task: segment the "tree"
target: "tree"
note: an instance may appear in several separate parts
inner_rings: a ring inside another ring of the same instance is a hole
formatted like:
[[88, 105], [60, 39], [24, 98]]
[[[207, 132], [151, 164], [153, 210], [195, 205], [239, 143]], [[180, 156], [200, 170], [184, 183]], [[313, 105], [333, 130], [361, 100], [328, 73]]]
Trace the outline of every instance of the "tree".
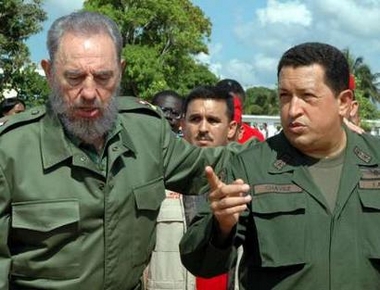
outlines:
[[156, 92], [168, 88], [173, 89], [182, 94], [187, 92], [198, 84], [208, 84], [215, 83], [218, 79], [205, 66], [197, 63], [193, 56], [202, 52], [207, 53], [207, 47], [204, 41], [209, 39], [211, 31], [211, 21], [205, 17], [199, 7], [195, 6], [188, 0], [142, 0], [138, 1], [132, 0], [87, 0], [84, 4], [84, 10], [97, 11], [109, 16], [119, 25], [123, 38], [124, 49], [123, 56], [127, 63], [122, 84], [122, 92], [148, 99]]
[[20, 72], [14, 76], [14, 82], [18, 84], [18, 97], [24, 100], [27, 107], [31, 107], [44, 104], [48, 97], [50, 90], [45, 76], [41, 75], [37, 72], [37, 66], [34, 64], [30, 64], [20, 70]]
[[[36, 68], [29, 59], [30, 54], [27, 46], [24, 41], [32, 35], [38, 32], [42, 29], [41, 22], [46, 19], [46, 13], [41, 9], [42, 0], [32, 0], [28, 1], [16, 0], [7, 0], [5, 1], [0, 1], [0, 69], [0, 94], [7, 89], [13, 89], [20, 93], [24, 89], [24, 93], [29, 92], [26, 88], [26, 84], [30, 83], [30, 76], [37, 77], [38, 73], [30, 70]], [[39, 94], [39, 89], [36, 88], [35, 94]], [[41, 91], [45, 90], [42, 87]]]
[[372, 73], [370, 67], [364, 63], [364, 59], [362, 56], [356, 57], [352, 54], [347, 47], [343, 52], [347, 59], [349, 63], [350, 67], [350, 71], [355, 77], [357, 81], [356, 90], [360, 91], [363, 97], [371, 100], [375, 102], [380, 102], [380, 73]]
[[245, 106], [244, 106], [246, 114], [261, 115], [279, 115], [279, 104], [277, 94], [275, 90], [263, 87], [253, 87], [247, 89], [246, 92], [247, 96], [245, 102]]
[[[373, 103], [369, 98], [365, 96], [365, 93], [360, 89], [355, 89], [355, 97], [359, 104], [359, 111], [360, 119], [363, 120], [372, 120], [377, 119], [380, 117], [380, 113], [377, 109], [375, 105]], [[361, 80], [357, 79], [356, 80], [356, 86], [359, 87], [360, 85]]]

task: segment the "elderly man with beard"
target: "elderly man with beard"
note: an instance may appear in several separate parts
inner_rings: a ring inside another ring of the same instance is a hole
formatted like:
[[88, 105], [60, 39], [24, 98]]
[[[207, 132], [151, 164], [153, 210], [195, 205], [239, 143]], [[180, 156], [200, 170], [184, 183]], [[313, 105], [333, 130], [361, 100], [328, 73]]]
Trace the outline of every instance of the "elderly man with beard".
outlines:
[[148, 262], [155, 243], [155, 224], [161, 203], [165, 197], [165, 188], [186, 194], [190, 192], [195, 193], [205, 183], [204, 170], [205, 164], [221, 164], [229, 154], [226, 150], [197, 148], [174, 136], [165, 117], [152, 106], [135, 98], [116, 98], [124, 65], [121, 59], [122, 39], [115, 23], [108, 18], [97, 13], [79, 12], [60, 18], [53, 23], [48, 33], [48, 47], [50, 59], [41, 62], [52, 90], [47, 106], [34, 108], [9, 120], [0, 131], [0, 289], [113, 289], [118, 290], [141, 289], [141, 276]]

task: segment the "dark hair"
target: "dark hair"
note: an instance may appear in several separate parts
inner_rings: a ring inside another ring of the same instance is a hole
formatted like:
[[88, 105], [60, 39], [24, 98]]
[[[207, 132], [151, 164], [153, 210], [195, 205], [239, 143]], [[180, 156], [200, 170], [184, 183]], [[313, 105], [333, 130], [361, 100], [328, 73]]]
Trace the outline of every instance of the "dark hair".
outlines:
[[240, 99], [242, 103], [244, 103], [246, 96], [245, 90], [243, 88], [239, 82], [235, 80], [231, 79], [224, 79], [217, 82], [216, 87], [220, 88], [224, 90], [228, 91], [228, 92], [238, 96]]
[[25, 102], [22, 100], [16, 97], [12, 98], [6, 98], [1, 101], [0, 106], [0, 117], [2, 117], [11, 110], [18, 104], [20, 103], [21, 104], [25, 107], [26, 107]]
[[159, 99], [168, 97], [172, 97], [179, 100], [182, 104], [183, 101], [183, 98], [176, 92], [172, 90], [164, 90], [155, 94], [152, 99], [151, 103], [155, 105], [158, 101]]
[[118, 61], [121, 61], [121, 53], [123, 45], [121, 34], [116, 23], [108, 17], [96, 12], [82, 11], [74, 12], [68, 15], [59, 18], [53, 22], [48, 32], [47, 43], [47, 47], [49, 52], [50, 60], [54, 62], [55, 60], [55, 55], [58, 49], [59, 44], [64, 34], [69, 32], [81, 35], [96, 35], [102, 33], [108, 34], [113, 41], [115, 45]]
[[288, 66], [294, 67], [307, 66], [315, 64], [319, 64], [324, 68], [325, 74], [325, 83], [337, 94], [349, 88], [349, 65], [345, 56], [340, 50], [333, 46], [323, 43], [313, 42], [309, 42], [294, 46], [285, 52], [280, 59], [277, 69], [277, 76], [278, 78], [282, 68]]
[[225, 100], [227, 107], [227, 116], [230, 121], [234, 119], [234, 107], [233, 96], [227, 91], [216, 86], [204, 85], [206, 86], [199, 86], [193, 89], [187, 96], [184, 101], [183, 111], [184, 115], [186, 115], [189, 103], [196, 99], [204, 99]]

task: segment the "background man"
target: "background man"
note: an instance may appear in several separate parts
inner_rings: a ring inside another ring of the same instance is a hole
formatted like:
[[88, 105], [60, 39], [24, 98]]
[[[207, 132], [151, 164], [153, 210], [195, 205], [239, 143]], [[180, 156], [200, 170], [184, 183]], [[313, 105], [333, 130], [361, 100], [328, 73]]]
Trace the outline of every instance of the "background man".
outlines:
[[[186, 229], [186, 222], [182, 195], [176, 192], [166, 190], [166, 199], [162, 202], [159, 214], [157, 218], [156, 235], [156, 244], [151, 256], [150, 263], [145, 273], [146, 290], [166, 289], [191, 290], [195, 290], [195, 279], [183, 266], [180, 260], [178, 248], [179, 241]], [[175, 91], [169, 90], [165, 90], [153, 95], [152, 104], [159, 107], [163, 112], [170, 125], [173, 132], [179, 137], [181, 133], [180, 127], [183, 105], [183, 99]]]
[[171, 127], [173, 132], [180, 135], [182, 134], [180, 130], [180, 120], [182, 116], [182, 112], [183, 100], [179, 94], [172, 90], [165, 90], [155, 94], [152, 99], [152, 104], [158, 106], [163, 112]]
[[26, 107], [25, 103], [23, 100], [16, 97], [12, 98], [6, 98], [1, 101], [0, 106], [0, 117], [9, 116], [25, 111]]
[[[235, 117], [236, 111], [233, 98], [225, 88], [209, 86], [200, 86], [191, 91], [184, 103], [184, 116], [182, 123], [184, 138], [192, 144], [201, 147], [214, 147], [227, 145], [228, 142], [236, 140], [238, 136], [238, 124]], [[217, 290], [223, 290], [227, 288], [227, 283], [228, 277], [226, 273], [209, 279], [204, 279], [197, 276], [197, 290], [206, 290], [210, 289]], [[185, 196], [185, 211], [187, 219], [187, 223], [190, 224], [205, 196]]]
[[236, 245], [243, 244], [244, 250], [239, 269], [241, 289], [332, 289], [377, 289], [380, 282], [378, 262], [380, 258], [380, 235], [376, 229], [380, 221], [380, 183], [379, 170], [380, 158], [378, 152], [380, 141], [366, 134], [358, 135], [346, 129], [342, 121], [350, 107], [353, 95], [348, 85], [349, 73], [348, 63], [341, 51], [329, 45], [320, 43], [305, 43], [295, 46], [283, 54], [278, 66], [278, 90], [283, 131], [265, 142], [250, 148], [234, 158], [227, 173], [227, 181], [235, 180], [234, 184], [223, 186], [209, 167], [208, 174], [212, 190], [209, 196], [211, 213], [203, 213], [197, 217], [181, 243], [182, 261], [191, 272], [197, 275], [211, 276], [223, 272], [235, 262]]
[[78, 12], [60, 18], [53, 23], [48, 33], [47, 43], [50, 59], [41, 62], [52, 91], [47, 106], [33, 109], [24, 114], [17, 114], [0, 129], [0, 289], [95, 289], [136, 290], [141, 288], [141, 278], [155, 243], [155, 227], [160, 205], [165, 197], [165, 188], [184, 193], [197, 193], [200, 185], [204, 185], [204, 164], [220, 162], [228, 151], [220, 149], [209, 150], [195, 147], [173, 135], [165, 118], [152, 106], [135, 98], [116, 98], [125, 61], [121, 60], [122, 38], [116, 24], [101, 14], [89, 12]]
[[200, 86], [191, 91], [185, 100], [184, 105], [184, 117], [182, 121], [183, 132], [185, 140], [194, 145], [201, 147], [214, 147], [227, 145], [228, 141], [233, 139], [236, 134], [237, 128], [237, 123], [234, 119], [234, 109], [233, 98], [225, 90], [211, 86]]
[[237, 140], [239, 143], [243, 143], [247, 141], [252, 138], [255, 138], [260, 141], [264, 141], [265, 138], [258, 128], [254, 128], [242, 122], [242, 117], [245, 99], [246, 95], [245, 91], [239, 82], [235, 80], [231, 79], [224, 79], [217, 82], [216, 86], [223, 90], [227, 91], [234, 96], [234, 100], [235, 112], [237, 112], [235, 115], [235, 121], [238, 123]]
[[[180, 261], [178, 246], [180, 240], [186, 229], [183, 225], [183, 213], [185, 212], [187, 226], [196, 213], [199, 200], [205, 198], [202, 196], [180, 196], [178, 193], [176, 196], [166, 200], [162, 205], [158, 219], [157, 230], [157, 243], [150, 262], [149, 271], [147, 274], [147, 289], [184, 289], [191, 290], [210, 289], [217, 290], [221, 289], [225, 290], [227, 286], [226, 275], [207, 281], [203, 279], [195, 281], [194, 277], [183, 268]], [[233, 119], [234, 113], [233, 99], [228, 93], [213, 86], [201, 86], [192, 90], [184, 101], [183, 111], [184, 116], [181, 122], [185, 139], [192, 144], [201, 147], [214, 147], [228, 144], [230, 138], [236, 134], [237, 125]], [[182, 205], [182, 197], [184, 201], [184, 205]]]

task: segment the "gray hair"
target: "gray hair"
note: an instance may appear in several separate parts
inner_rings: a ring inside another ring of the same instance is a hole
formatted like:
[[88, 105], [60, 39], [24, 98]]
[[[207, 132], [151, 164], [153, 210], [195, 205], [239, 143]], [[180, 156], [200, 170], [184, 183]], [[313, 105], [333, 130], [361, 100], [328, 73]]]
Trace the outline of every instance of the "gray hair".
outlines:
[[85, 11], [75, 12], [65, 16], [61, 17], [54, 21], [48, 32], [47, 42], [47, 46], [51, 62], [55, 60], [55, 56], [62, 37], [65, 33], [69, 32], [81, 35], [93, 35], [103, 33], [108, 34], [114, 42], [118, 60], [119, 62], [121, 59], [121, 53], [123, 45], [121, 34], [116, 23], [109, 18], [99, 13]]

